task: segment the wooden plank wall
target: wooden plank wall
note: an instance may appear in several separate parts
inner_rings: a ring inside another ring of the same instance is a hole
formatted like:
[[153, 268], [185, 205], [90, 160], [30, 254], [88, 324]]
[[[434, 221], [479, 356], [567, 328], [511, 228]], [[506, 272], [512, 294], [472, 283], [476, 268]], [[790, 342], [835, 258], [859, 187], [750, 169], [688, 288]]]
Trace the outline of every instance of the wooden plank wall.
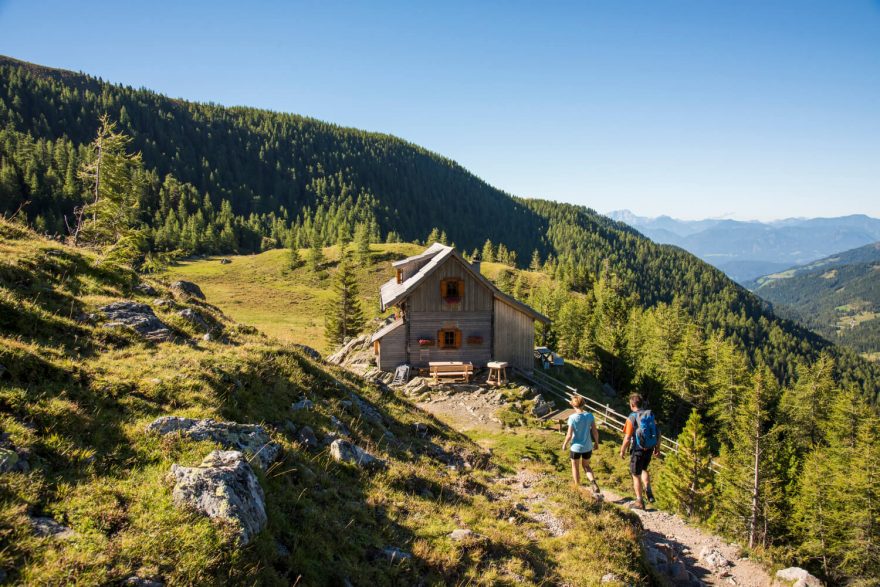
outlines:
[[[491, 358], [491, 326], [492, 316], [490, 310], [480, 312], [412, 312], [408, 313], [410, 335], [408, 341], [410, 364], [419, 367], [425, 367], [429, 361], [469, 361], [481, 369]], [[437, 345], [437, 331], [446, 328], [458, 328], [462, 335], [462, 346], [457, 349], [440, 349]], [[483, 342], [478, 345], [467, 344], [468, 336], [483, 336]], [[420, 347], [418, 341], [422, 338], [434, 340], [434, 347]], [[439, 281], [436, 294], [439, 298]]]
[[[477, 279], [454, 257], [450, 257], [416, 288], [408, 298], [407, 307], [410, 313], [421, 312], [441, 312], [454, 313], [477, 312], [491, 312], [493, 305], [493, 292]], [[461, 301], [456, 304], [448, 304], [441, 299], [440, 288], [440, 281], [447, 278], [456, 278], [464, 280], [464, 289]], [[488, 332], [486, 337], [488, 341]]]
[[494, 360], [505, 361], [528, 372], [532, 371], [534, 364], [534, 319], [502, 301], [496, 299], [494, 303], [495, 309], [495, 316], [494, 333], [495, 345]]
[[406, 325], [401, 325], [384, 336], [379, 342], [379, 355], [377, 358], [377, 366], [384, 371], [392, 371], [399, 365], [406, 363]]

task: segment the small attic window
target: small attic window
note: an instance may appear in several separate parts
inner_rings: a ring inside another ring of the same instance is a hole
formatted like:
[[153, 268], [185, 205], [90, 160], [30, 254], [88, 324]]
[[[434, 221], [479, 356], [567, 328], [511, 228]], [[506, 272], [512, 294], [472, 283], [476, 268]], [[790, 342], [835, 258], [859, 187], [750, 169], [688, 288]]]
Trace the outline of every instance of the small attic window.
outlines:
[[398, 268], [396, 271], [396, 281], [398, 284], [402, 283], [402, 270]]
[[459, 279], [442, 279], [441, 284], [440, 291], [443, 301], [450, 304], [459, 303], [463, 297], [464, 281]]

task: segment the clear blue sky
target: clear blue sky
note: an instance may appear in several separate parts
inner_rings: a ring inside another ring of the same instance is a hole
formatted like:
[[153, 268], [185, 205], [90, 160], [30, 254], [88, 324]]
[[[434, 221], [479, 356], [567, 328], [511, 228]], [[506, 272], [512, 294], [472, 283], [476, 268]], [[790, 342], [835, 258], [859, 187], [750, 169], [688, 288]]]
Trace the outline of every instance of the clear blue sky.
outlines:
[[603, 211], [626, 207], [645, 215], [666, 214], [686, 218], [726, 215], [741, 219], [865, 213], [880, 217], [880, 4], [879, 0], [691, 1], [471, 2], [311, 2], [124, 2], [0, 0], [0, 53], [46, 65], [83, 71], [114, 82], [150, 88], [175, 97], [294, 112], [349, 126], [391, 133], [453, 158], [490, 183], [513, 194], [582, 203]]

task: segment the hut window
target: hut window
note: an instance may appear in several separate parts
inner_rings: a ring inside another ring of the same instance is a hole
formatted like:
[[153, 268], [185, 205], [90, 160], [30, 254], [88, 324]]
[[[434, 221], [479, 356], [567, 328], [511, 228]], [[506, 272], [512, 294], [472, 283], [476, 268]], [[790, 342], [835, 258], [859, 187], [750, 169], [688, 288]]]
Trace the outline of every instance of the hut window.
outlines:
[[398, 284], [402, 283], [402, 271], [401, 269], [397, 269], [396, 276], [396, 281]]
[[442, 279], [441, 284], [440, 291], [442, 299], [447, 303], [451, 304], [460, 302], [463, 295], [464, 285], [464, 281], [459, 279]]
[[441, 349], [455, 349], [460, 347], [461, 343], [461, 332], [457, 329], [446, 329], [438, 331], [438, 347]]

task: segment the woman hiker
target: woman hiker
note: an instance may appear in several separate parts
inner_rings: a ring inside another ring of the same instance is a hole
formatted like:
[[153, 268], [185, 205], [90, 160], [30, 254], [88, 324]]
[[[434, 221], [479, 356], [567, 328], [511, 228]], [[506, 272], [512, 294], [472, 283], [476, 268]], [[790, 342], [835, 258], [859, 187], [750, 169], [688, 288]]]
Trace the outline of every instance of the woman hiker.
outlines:
[[564, 452], [571, 441], [570, 456], [574, 483], [578, 488], [580, 484], [580, 466], [582, 466], [590, 482], [593, 493], [600, 497], [601, 493], [589, 463], [593, 450], [598, 447], [599, 441], [598, 431], [593, 414], [586, 411], [584, 398], [580, 396], [574, 396], [570, 403], [576, 412], [568, 417], [568, 430], [562, 446]]

